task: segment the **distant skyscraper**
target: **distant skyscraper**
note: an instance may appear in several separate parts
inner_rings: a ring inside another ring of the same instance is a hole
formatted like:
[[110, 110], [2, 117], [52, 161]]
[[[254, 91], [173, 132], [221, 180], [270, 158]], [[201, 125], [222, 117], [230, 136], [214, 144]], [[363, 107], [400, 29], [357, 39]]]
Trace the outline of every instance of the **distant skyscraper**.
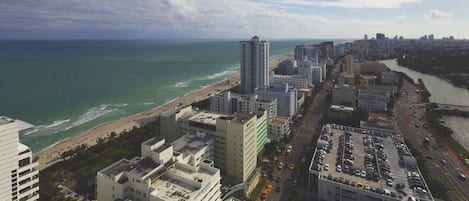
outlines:
[[255, 35], [251, 40], [247, 41], [240, 41], [240, 48], [241, 86], [241, 94], [249, 94], [253, 93], [256, 88], [261, 87], [268, 86], [269, 82], [269, 62], [269, 42], [265, 40], [261, 40], [261, 38]]
[[366, 40], [368, 40], [368, 37], [366, 33], [364, 36], [365, 41]]
[[381, 33], [377, 33], [376, 35], [376, 39], [379, 40], [385, 40], [385, 34]]

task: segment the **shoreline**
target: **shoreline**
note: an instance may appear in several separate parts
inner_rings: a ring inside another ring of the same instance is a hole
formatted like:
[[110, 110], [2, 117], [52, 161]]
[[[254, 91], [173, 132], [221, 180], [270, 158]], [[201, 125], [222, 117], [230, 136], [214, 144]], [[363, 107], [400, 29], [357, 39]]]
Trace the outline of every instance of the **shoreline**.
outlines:
[[[158, 119], [160, 113], [172, 109], [181, 105], [188, 105], [205, 99], [209, 97], [208, 94], [213, 94], [220, 91], [224, 91], [238, 84], [240, 80], [240, 72], [234, 75], [183, 95], [170, 100], [162, 104], [145, 111], [140, 112], [129, 116], [99, 124], [88, 130], [54, 143], [51, 145], [33, 154], [33, 158], [38, 158], [39, 165], [37, 169], [42, 170], [60, 161], [60, 155], [65, 151], [67, 151], [84, 144], [91, 146], [95, 145], [98, 139], [107, 137], [109, 135], [113, 132], [119, 134], [126, 130], [130, 130], [134, 127], [139, 127], [147, 123]], [[271, 69], [277, 66], [280, 61], [289, 57], [286, 55], [270, 60], [270, 67]]]

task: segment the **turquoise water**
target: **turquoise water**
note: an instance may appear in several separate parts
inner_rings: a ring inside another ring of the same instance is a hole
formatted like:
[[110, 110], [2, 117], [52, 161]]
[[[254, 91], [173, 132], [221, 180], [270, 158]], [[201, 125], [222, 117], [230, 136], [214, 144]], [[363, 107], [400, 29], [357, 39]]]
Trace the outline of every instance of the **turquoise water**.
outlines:
[[[44, 148], [54, 143], [87, 130], [101, 123], [117, 119], [150, 109], [185, 94], [226, 78], [239, 72], [239, 41], [229, 40], [222, 41], [206, 40], [176, 40], [172, 41], [154, 40], [97, 40], [95, 41], [8, 41], [0, 42], [0, 89], [2, 96], [0, 100], [0, 114], [25, 121], [35, 125], [35, 127], [20, 133], [20, 140], [36, 151]], [[269, 42], [271, 58], [292, 54], [296, 44], [317, 43], [321, 40], [274, 40]], [[340, 43], [345, 40], [333, 40]]]

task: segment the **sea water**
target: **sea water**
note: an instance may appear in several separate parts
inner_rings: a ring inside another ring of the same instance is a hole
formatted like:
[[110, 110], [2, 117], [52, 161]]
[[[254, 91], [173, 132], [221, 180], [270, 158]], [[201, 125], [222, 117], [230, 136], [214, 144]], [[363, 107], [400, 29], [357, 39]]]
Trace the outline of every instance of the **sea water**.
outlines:
[[[180, 96], [231, 76], [239, 72], [239, 40], [76, 40], [63, 40], [59, 41], [4, 41], [0, 43], [0, 114], [25, 121], [36, 126], [20, 133], [20, 141], [29, 146], [36, 151], [92, 128], [101, 123], [121, 118], [147, 110]], [[323, 40], [270, 40], [270, 59], [293, 53], [295, 45], [319, 43]], [[343, 42], [346, 40], [332, 40], [336, 42]]]

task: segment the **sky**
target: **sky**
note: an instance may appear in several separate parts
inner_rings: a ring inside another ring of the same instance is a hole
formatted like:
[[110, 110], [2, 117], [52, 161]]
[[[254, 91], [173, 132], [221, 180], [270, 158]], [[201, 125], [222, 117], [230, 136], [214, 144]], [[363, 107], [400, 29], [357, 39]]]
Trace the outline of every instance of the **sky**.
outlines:
[[362, 38], [366, 33], [370, 38], [378, 32], [383, 33], [390, 37], [397, 35], [407, 38], [417, 38], [426, 34], [434, 34], [436, 38], [451, 36], [458, 38], [469, 38], [469, 0], [266, 0], [262, 1], [258, 0], [0, 0], [0, 39], [130, 39], [134, 38], [139, 39], [230, 39], [249, 38], [255, 34], [268, 39], [319, 38], [336, 38], [353, 39]]

